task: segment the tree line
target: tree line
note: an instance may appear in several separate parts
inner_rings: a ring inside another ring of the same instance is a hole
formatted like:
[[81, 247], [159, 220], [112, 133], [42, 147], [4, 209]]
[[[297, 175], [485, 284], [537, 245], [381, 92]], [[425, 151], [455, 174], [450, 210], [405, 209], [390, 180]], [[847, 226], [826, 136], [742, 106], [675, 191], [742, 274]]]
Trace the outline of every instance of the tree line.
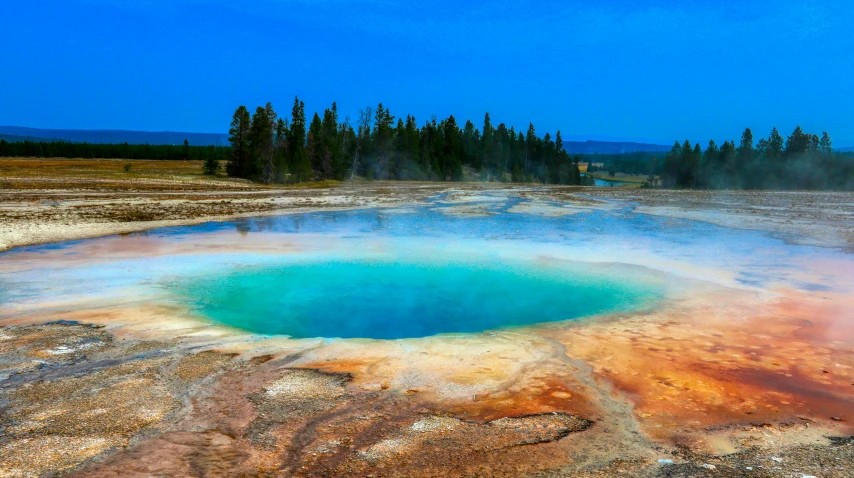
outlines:
[[440, 121], [433, 117], [419, 126], [414, 117], [396, 118], [381, 104], [361, 110], [354, 125], [348, 116], [341, 120], [335, 103], [307, 122], [304, 103], [296, 97], [289, 117], [279, 117], [269, 102], [251, 114], [243, 105], [235, 110], [229, 131], [230, 146], [171, 145], [75, 143], [66, 141], [0, 141], [0, 157], [39, 157], [189, 160], [204, 161], [204, 173], [217, 174], [223, 161], [229, 176], [271, 183], [294, 183], [312, 180], [350, 179], [357, 175], [370, 179], [459, 181], [465, 179], [576, 185], [592, 184], [592, 177], [581, 175], [579, 161], [604, 165], [600, 169], [609, 173], [648, 174], [647, 186], [705, 189], [809, 189], [854, 190], [854, 154], [834, 152], [829, 134], [806, 134], [799, 126], [785, 140], [775, 127], [768, 137], [754, 141], [752, 130], [746, 128], [739, 143], [727, 140], [720, 147], [712, 140], [705, 149], [688, 141], [676, 142], [661, 162], [650, 152], [606, 155], [578, 155], [572, 157], [564, 150], [560, 130], [553, 139], [549, 133], [538, 136], [532, 123], [524, 133], [502, 123], [495, 126], [487, 112], [480, 128], [470, 120], [460, 127], [454, 115]]
[[198, 160], [203, 161], [213, 158], [220, 160], [227, 160], [231, 148], [227, 146], [191, 146], [187, 141], [182, 145], [161, 145], [120, 143], [116, 144], [88, 143], [84, 142], [80, 143], [65, 141], [35, 141], [29, 140], [8, 142], [0, 138], [0, 157], [76, 158], [93, 159], [99, 158], [122, 159], [177, 160]]
[[738, 144], [733, 141], [725, 141], [720, 147], [712, 139], [704, 151], [699, 143], [692, 145], [687, 139], [682, 143], [676, 142], [665, 158], [661, 175], [662, 187], [669, 188], [724, 189], [809, 189], [854, 190], [854, 155], [834, 152], [830, 136], [825, 131], [821, 136], [805, 133], [799, 125], [785, 140], [775, 127], [767, 138], [762, 138], [755, 142], [751, 129], [745, 129]]
[[357, 175], [371, 179], [460, 181], [464, 179], [464, 166], [476, 171], [482, 181], [537, 182], [551, 184], [584, 184], [578, 165], [579, 156], [572, 158], [564, 149], [560, 132], [538, 136], [532, 123], [524, 133], [502, 123], [495, 126], [487, 112], [480, 128], [470, 121], [461, 126], [453, 115], [440, 121], [435, 117], [419, 125], [413, 115], [397, 118], [381, 103], [375, 108], [367, 107], [360, 111], [354, 125], [348, 116], [340, 120], [336, 103], [308, 120], [303, 102], [296, 97], [289, 117], [279, 117], [270, 103], [257, 107], [252, 115], [245, 106], [239, 106], [233, 115], [229, 131], [231, 149], [226, 169], [227, 175], [270, 183], [293, 183], [311, 180], [347, 179]]
[[[652, 174], [657, 175], [661, 173], [661, 165], [656, 158], [662, 153], [650, 152], [632, 152], [630, 153], [608, 154], [595, 154], [581, 155], [581, 161], [589, 164], [587, 171], [592, 173], [599, 172], [606, 172], [612, 176], [617, 172], [633, 175], [639, 175]], [[601, 164], [601, 167], [596, 165]]]

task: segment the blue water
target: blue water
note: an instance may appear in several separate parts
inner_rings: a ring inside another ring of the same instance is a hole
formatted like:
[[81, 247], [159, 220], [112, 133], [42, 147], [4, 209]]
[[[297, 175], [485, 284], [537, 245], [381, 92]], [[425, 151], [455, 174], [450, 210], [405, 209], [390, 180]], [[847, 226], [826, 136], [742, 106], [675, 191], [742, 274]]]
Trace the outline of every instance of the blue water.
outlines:
[[631, 183], [609, 180], [605, 180], [597, 178], [594, 178], [594, 185], [602, 187], [617, 187], [629, 184]]
[[[603, 187], [615, 187], [624, 186], [630, 184], [626, 182], [609, 180], [605, 180], [597, 178], [594, 178], [594, 186]], [[580, 174], [582, 177], [586, 176], [585, 172]]]
[[[726, 287], [763, 289], [780, 285], [808, 291], [839, 290], [840, 282], [832, 275], [803, 275], [812, 263], [849, 264], [852, 256], [844, 251], [792, 244], [763, 232], [731, 229], [694, 221], [671, 219], [635, 213], [631, 204], [617, 203], [615, 208], [554, 217], [511, 212], [524, 199], [497, 195], [483, 203], [490, 215], [464, 218], [442, 212], [452, 205], [439, 195], [421, 207], [318, 212], [158, 229], [122, 237], [92, 239], [17, 249], [0, 255], [0, 307], [0, 319], [14, 311], [33, 311], [43, 303], [55, 311], [80, 307], [80, 300], [92, 299], [116, 305], [166, 301], [185, 307], [195, 316], [253, 332], [308, 337], [363, 337], [386, 338], [416, 337], [444, 333], [474, 332], [562, 320], [645, 307], [662, 297], [662, 289], [644, 271], [650, 269], [675, 277], [713, 281]], [[642, 266], [618, 273], [602, 265], [610, 262]], [[141, 256], [132, 248], [144, 237], [147, 251], [168, 251]], [[185, 244], [193, 246], [174, 254], [168, 252]], [[107, 259], [99, 254], [105, 249], [112, 252]], [[121, 253], [126, 242], [129, 254]]]
[[656, 287], [639, 282], [596, 274], [577, 268], [475, 260], [447, 262], [399, 260], [322, 260], [229, 270], [176, 284], [173, 289], [197, 312], [222, 324], [256, 333], [287, 335], [300, 338], [321, 337], [395, 339], [427, 336], [444, 333], [462, 333], [565, 320], [613, 311], [635, 310], [662, 296]]

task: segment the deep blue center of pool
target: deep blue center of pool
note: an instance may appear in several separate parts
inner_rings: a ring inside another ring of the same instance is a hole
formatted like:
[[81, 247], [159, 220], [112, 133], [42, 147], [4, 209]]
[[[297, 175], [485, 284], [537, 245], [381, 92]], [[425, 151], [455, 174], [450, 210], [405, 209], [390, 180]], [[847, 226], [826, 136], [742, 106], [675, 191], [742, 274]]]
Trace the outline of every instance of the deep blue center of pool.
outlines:
[[565, 320], [616, 311], [636, 310], [661, 296], [656, 288], [644, 283], [578, 269], [521, 263], [462, 262], [347, 260], [314, 260], [305, 262], [226, 270], [178, 283], [176, 289], [198, 313], [222, 324], [259, 334], [281, 334], [299, 338], [322, 337], [394, 339], [428, 336], [445, 333], [470, 333], [502, 328]]

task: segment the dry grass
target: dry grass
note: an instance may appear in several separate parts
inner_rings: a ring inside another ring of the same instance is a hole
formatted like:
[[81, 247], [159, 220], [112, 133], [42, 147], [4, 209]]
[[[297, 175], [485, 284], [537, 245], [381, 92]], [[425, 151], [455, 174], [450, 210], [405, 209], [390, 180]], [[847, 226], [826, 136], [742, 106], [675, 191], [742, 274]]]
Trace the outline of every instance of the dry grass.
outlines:
[[[202, 161], [125, 160], [121, 159], [57, 159], [5, 158], [0, 160], [0, 189], [30, 189], [51, 190], [62, 189], [116, 191], [144, 191], [191, 190], [248, 188], [255, 189], [260, 187], [246, 181], [227, 178], [223, 176], [207, 176], [202, 173]], [[132, 164], [131, 170], [126, 172], [123, 167], [127, 164]]]

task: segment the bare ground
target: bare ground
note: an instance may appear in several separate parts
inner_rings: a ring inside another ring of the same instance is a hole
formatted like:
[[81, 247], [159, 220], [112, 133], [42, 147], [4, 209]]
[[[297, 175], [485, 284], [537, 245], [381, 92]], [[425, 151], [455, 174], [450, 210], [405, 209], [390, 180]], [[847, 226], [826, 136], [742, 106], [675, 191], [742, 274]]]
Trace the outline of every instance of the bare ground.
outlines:
[[[854, 365], [849, 336], [834, 346], [811, 334], [838, 311], [823, 297], [794, 297], [768, 308], [729, 295], [654, 316], [543, 333], [536, 349], [548, 356], [513, 382], [517, 384], [455, 404], [438, 401], [427, 391], [390, 386], [372, 362], [306, 357], [310, 347], [242, 351], [239, 338], [214, 338], [167, 331], [154, 336], [123, 332], [109, 312], [87, 313], [80, 321], [45, 324], [45, 317], [3, 322], [0, 328], [0, 476], [208, 476], [231, 475], [276, 476], [795, 476], [850, 477], [854, 471], [854, 441], [847, 422], [802, 414], [804, 408], [836, 409], [850, 405], [853, 381], [846, 371]], [[797, 242], [837, 247], [854, 246], [854, 193], [649, 191], [608, 188], [501, 186], [474, 184], [365, 182], [312, 188], [267, 187], [199, 174], [199, 163], [134, 161], [130, 174], [120, 168], [126, 161], [0, 159], [0, 249], [228, 218], [316, 210], [409, 205], [445, 191], [462, 206], [479, 191], [502, 189], [530, 200], [521, 212], [555, 215], [567, 210], [634, 207], [638, 212], [772, 232]], [[748, 353], [760, 335], [764, 337], [762, 363]], [[505, 372], [512, 355], [492, 364], [493, 374]], [[698, 335], [713, 345], [698, 348], [689, 345]], [[837, 296], [836, 309], [851, 299]]]
[[[429, 196], [448, 191], [499, 189], [542, 201], [560, 201], [570, 206], [607, 207], [603, 201], [627, 201], [635, 205], [635, 212], [704, 221], [728, 227], [764, 230], [782, 235], [793, 241], [825, 246], [854, 247], [854, 193], [821, 192], [677, 191], [582, 187], [539, 187], [467, 183], [407, 183], [385, 182], [322, 183], [312, 187], [271, 187], [233, 179], [205, 176], [200, 173], [201, 164], [188, 161], [146, 161], [2, 159], [0, 163], [0, 251], [17, 246], [129, 232], [165, 226], [224, 220], [235, 217], [282, 214], [312, 210], [391, 206], [419, 203]], [[133, 164], [131, 172], [123, 172], [122, 165]]]

